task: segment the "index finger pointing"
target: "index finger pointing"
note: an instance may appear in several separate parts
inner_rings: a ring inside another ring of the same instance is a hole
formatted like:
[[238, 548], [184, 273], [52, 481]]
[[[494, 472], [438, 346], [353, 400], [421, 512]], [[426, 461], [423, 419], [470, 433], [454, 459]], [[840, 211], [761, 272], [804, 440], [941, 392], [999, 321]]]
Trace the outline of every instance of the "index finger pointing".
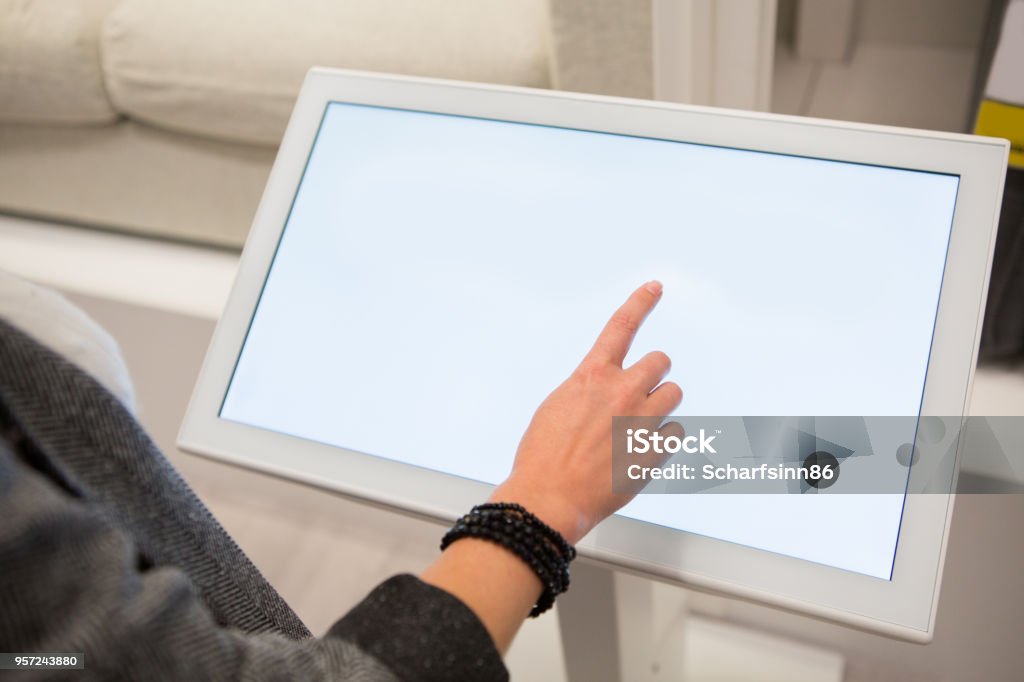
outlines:
[[609, 362], [621, 366], [642, 323], [660, 299], [662, 294], [662, 284], [657, 281], [650, 281], [633, 292], [629, 298], [616, 312], [604, 327], [587, 358], [603, 362]]

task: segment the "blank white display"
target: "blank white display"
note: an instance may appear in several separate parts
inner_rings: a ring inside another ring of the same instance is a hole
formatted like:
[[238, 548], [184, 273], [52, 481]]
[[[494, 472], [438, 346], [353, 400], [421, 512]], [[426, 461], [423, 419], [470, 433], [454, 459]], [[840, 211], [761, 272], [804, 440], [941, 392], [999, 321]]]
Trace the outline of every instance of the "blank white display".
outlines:
[[[915, 415], [919, 412], [958, 183], [954, 176], [599, 133], [332, 102], [328, 107], [220, 412], [222, 418], [489, 483], [505, 478], [521, 435], [539, 402], [574, 369], [609, 316], [633, 288], [652, 278], [665, 283], [665, 296], [638, 336], [627, 363], [656, 348], [668, 353], [685, 397], [679, 413], [698, 415]], [[900, 495], [751, 496], [745, 495], [642, 495], [621, 512], [632, 518], [889, 579], [904, 505]]]

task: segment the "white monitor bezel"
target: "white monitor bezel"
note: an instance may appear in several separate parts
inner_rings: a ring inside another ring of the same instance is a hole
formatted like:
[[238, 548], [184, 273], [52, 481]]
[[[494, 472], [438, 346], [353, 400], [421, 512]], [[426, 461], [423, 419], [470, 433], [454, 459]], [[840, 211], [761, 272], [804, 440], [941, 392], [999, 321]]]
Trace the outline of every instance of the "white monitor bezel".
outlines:
[[[492, 486], [420, 468], [411, 477], [409, 465], [220, 419], [219, 410], [327, 104], [337, 101], [590, 130], [955, 174], [961, 177], [921, 413], [946, 416], [965, 414], [973, 376], [1008, 149], [1006, 141], [969, 136], [559, 92], [316, 68], [308, 74], [295, 107], [247, 241], [233, 289], [215, 333], [179, 435], [179, 445], [185, 450], [322, 487], [397, 510], [449, 522], [487, 496]], [[621, 517], [609, 518], [580, 544], [581, 556], [627, 570], [771, 604], [912, 641], [930, 641], [954, 496], [924, 494], [907, 497], [892, 580], [884, 580]]]

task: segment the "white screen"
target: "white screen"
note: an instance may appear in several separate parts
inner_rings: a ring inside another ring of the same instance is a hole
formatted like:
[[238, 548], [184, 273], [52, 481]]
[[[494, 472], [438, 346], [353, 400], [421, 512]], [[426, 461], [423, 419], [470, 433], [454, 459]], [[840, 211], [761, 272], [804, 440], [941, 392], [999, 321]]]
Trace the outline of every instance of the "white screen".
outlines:
[[[481, 481], [498, 484], [507, 474], [519, 439], [537, 405], [578, 363], [615, 307], [639, 284], [654, 278], [666, 284], [663, 299], [638, 336], [627, 363], [656, 348], [669, 353], [686, 396], [679, 412], [694, 415], [918, 415], [958, 184], [954, 176], [601, 133], [348, 104], [328, 105], [225, 400], [223, 418]], [[634, 518], [887, 579], [891, 573], [904, 499], [898, 495], [702, 495], [641, 495], [621, 512]]]

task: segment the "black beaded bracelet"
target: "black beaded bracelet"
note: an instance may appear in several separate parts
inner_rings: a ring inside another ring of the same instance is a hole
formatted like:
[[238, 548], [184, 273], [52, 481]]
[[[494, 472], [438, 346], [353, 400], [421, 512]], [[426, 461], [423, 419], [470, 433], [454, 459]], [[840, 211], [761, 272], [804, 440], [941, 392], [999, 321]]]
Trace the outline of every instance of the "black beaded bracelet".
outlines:
[[489, 510], [510, 511], [519, 514], [529, 526], [540, 529], [548, 540], [554, 543], [566, 561], [572, 561], [576, 556], [576, 549], [566, 541], [563, 536], [542, 521], [519, 504], [499, 502], [500, 503], [486, 503], [473, 508], [477, 510]]
[[504, 547], [522, 559], [539, 578], [543, 586], [542, 594], [531, 611], [530, 617], [536, 617], [550, 609], [556, 597], [568, 589], [570, 580], [569, 564], [576, 556], [576, 549], [566, 541], [563, 536], [520, 505], [512, 503], [487, 503], [475, 507], [467, 514], [460, 518], [445, 535], [441, 543], [442, 551], [459, 539], [470, 537], [488, 540]]

